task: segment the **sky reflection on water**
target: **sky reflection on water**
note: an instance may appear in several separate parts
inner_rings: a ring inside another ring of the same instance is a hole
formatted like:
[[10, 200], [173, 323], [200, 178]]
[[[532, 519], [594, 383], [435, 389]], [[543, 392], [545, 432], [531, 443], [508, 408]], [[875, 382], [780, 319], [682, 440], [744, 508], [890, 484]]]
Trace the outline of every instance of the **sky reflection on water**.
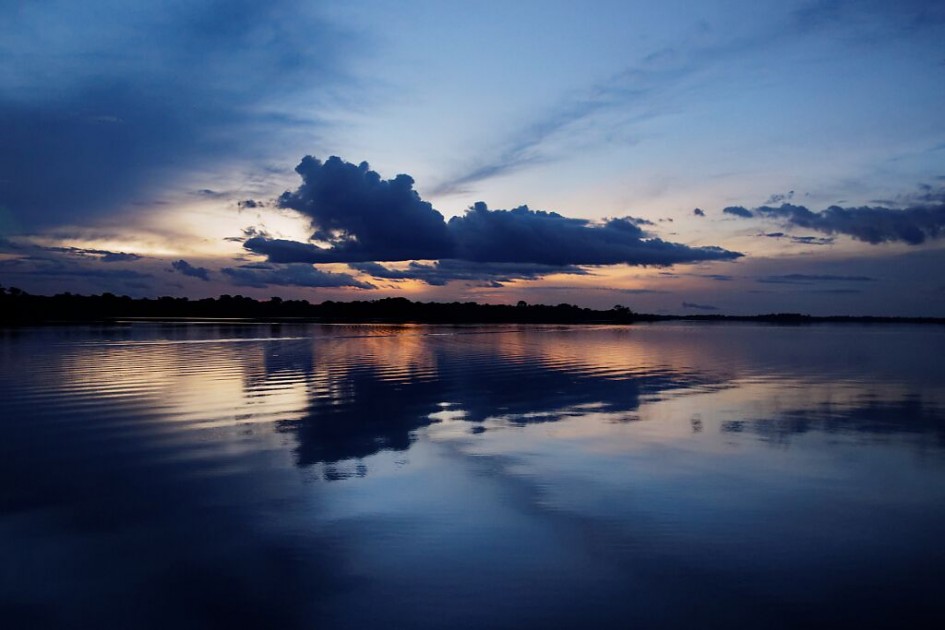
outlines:
[[588, 328], [139, 324], [115, 328], [57, 328], [0, 332], [0, 489], [0, 613], [6, 618], [37, 625], [113, 624], [148, 627], [242, 624], [338, 627], [604, 626], [848, 623], [883, 625], [910, 616], [943, 617], [945, 494], [945, 381], [940, 367], [945, 331], [929, 327], [682, 325]]

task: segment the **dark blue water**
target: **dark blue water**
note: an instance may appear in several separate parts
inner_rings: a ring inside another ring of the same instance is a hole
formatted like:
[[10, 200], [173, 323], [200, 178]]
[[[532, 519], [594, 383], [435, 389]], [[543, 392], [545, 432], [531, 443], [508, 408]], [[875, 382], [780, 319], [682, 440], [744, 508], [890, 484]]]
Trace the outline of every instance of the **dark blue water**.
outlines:
[[546, 628], [551, 627], [902, 627], [910, 622], [945, 623], [945, 330], [937, 327], [855, 326], [656, 325], [619, 328], [136, 324], [122, 327], [0, 330], [0, 627]]

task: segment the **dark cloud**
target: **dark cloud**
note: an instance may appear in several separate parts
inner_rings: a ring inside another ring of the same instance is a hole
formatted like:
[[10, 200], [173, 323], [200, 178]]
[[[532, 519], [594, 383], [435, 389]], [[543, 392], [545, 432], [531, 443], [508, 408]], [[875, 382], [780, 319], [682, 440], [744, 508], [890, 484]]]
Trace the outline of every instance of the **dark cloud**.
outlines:
[[318, 247], [312, 244], [282, 239], [274, 239], [262, 236], [257, 236], [244, 241], [244, 247], [250, 251], [267, 256], [268, 260], [275, 263], [290, 263], [294, 262], [321, 263], [329, 262], [332, 258], [326, 248]]
[[348, 274], [327, 272], [321, 271], [309, 264], [297, 263], [284, 265], [264, 264], [253, 264], [230, 268], [225, 268], [221, 270], [235, 285], [262, 288], [272, 285], [277, 286], [292, 286], [317, 288], [352, 287], [363, 289], [374, 289], [373, 285], [357, 280]]
[[357, 166], [333, 156], [324, 163], [307, 155], [296, 170], [304, 179], [301, 187], [280, 197], [280, 206], [296, 210], [312, 220], [313, 240], [326, 246], [255, 236], [243, 244], [249, 250], [267, 256], [271, 262], [288, 263], [363, 262], [450, 259], [482, 263], [511, 263], [555, 266], [628, 264], [635, 265], [662, 265], [711, 260], [732, 260], [742, 255], [716, 247], [691, 247], [649, 237], [641, 226], [652, 222], [631, 217], [609, 219], [600, 224], [521, 206], [510, 210], [492, 210], [479, 201], [463, 215], [447, 221], [413, 189], [413, 180], [405, 174], [385, 181], [364, 162]]
[[210, 280], [209, 276], [210, 270], [206, 268], [193, 266], [184, 260], [180, 259], [171, 263], [172, 269], [184, 275], [197, 278], [206, 281]]
[[288, 98], [314, 106], [319, 98], [307, 89], [339, 81], [355, 40], [330, 26], [305, 4], [288, 0], [177, 3], [50, 0], [23, 9], [19, 3], [3, 3], [0, 9], [0, 37], [7, 69], [0, 78], [0, 206], [12, 215], [17, 231], [86, 221], [127, 209], [210, 165], [223, 170], [232, 163], [256, 160], [298, 133], [300, 121], [284, 121], [275, 113], [260, 115], [261, 110], [275, 112]]
[[768, 238], [785, 239], [797, 244], [812, 245], [829, 245], [835, 243], [835, 237], [800, 236], [795, 236], [786, 234], [783, 232], [772, 232], [760, 235]]
[[490, 262], [536, 263], [550, 265], [602, 265], [621, 264], [644, 265], [666, 265], [703, 260], [721, 260], [738, 258], [739, 254], [714, 247], [694, 248], [653, 238], [649, 239], [633, 218], [612, 219], [598, 225], [582, 219], [567, 218], [556, 213], [532, 210], [525, 206], [509, 210], [490, 210], [481, 202], [474, 205], [464, 216], [452, 218], [449, 223], [450, 231], [456, 242], [455, 257], [463, 260]]
[[[829, 234], [845, 234], [857, 240], [873, 244], [892, 242], [902, 242], [912, 245], [922, 244], [927, 240], [940, 238], [945, 232], [945, 189], [933, 189], [929, 187], [911, 200], [920, 199], [919, 203], [902, 208], [879, 206], [846, 207], [832, 206], [816, 213], [801, 205], [783, 204], [777, 207], [763, 206], [754, 209], [754, 214], [766, 218], [783, 220], [789, 225]], [[739, 216], [751, 216], [751, 212], [741, 207], [747, 214], [731, 211], [731, 207], [722, 211]], [[803, 242], [819, 244], [812, 240]]]
[[100, 261], [108, 263], [121, 262], [131, 262], [139, 260], [145, 257], [137, 254], [90, 248], [82, 248], [66, 246], [44, 246], [25, 240], [15, 240], [0, 238], [0, 251], [16, 252], [41, 259], [44, 253], [61, 254]]
[[872, 277], [862, 276], [819, 274], [807, 274], [793, 273], [795, 274], [773, 275], [757, 278], [757, 282], [777, 284], [809, 284], [821, 282], [874, 282], [878, 279]]
[[793, 243], [812, 245], [829, 245], [835, 243], [835, 238], [831, 237], [800, 236], [799, 236], [791, 236], [790, 239]]
[[443, 217], [413, 189], [413, 179], [405, 173], [385, 181], [364, 162], [358, 165], [345, 162], [334, 156], [324, 162], [307, 155], [296, 168], [304, 183], [294, 192], [286, 192], [279, 199], [279, 206], [293, 209], [310, 218], [315, 232], [311, 238], [331, 244], [329, 249], [321, 249], [321, 253], [309, 251], [316, 259], [305, 259], [309, 262], [362, 262], [372, 260], [392, 261], [414, 259], [433, 259], [449, 257], [452, 245]]
[[701, 310], [710, 311], [715, 311], [719, 310], [718, 307], [711, 305], [706, 305], [687, 302], [682, 302], [682, 308], [687, 309]]
[[701, 217], [705, 217], [705, 212], [701, 209], [696, 207], [693, 211], [693, 215]]
[[562, 267], [543, 265], [515, 263], [472, 263], [465, 261], [446, 259], [430, 263], [411, 262], [406, 269], [394, 269], [372, 262], [349, 264], [352, 268], [377, 278], [400, 280], [409, 279], [422, 281], [430, 285], [441, 286], [453, 281], [465, 281], [485, 283], [489, 286], [502, 286], [501, 283], [516, 280], [533, 280], [552, 274], [587, 275], [588, 272], [579, 267], [569, 266]]
[[26, 256], [20, 258], [5, 260], [0, 260], [0, 272], [12, 275], [21, 275], [29, 277], [80, 278], [104, 280], [139, 280], [151, 278], [153, 274], [127, 269], [104, 269], [83, 267], [72, 264], [68, 264], [61, 259], [32, 256]]
[[252, 209], [266, 206], [265, 202], [259, 201], [252, 199], [247, 199], [239, 201], [237, 204], [240, 208]]
[[723, 214], [727, 214], [742, 218], [750, 218], [754, 216], [752, 212], [746, 208], [739, 206], [731, 206], [723, 209]]

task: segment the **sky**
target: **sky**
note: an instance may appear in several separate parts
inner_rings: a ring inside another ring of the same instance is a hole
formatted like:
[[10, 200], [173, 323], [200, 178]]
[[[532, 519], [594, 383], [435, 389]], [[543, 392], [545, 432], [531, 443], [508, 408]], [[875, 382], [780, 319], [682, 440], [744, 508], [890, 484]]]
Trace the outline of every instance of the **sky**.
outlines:
[[547, 303], [677, 314], [801, 312], [815, 314], [945, 316], [945, 5], [938, 1], [826, 0], [610, 1], [289, 1], [6, 0], [0, 4], [0, 261], [0, 285], [45, 294], [63, 292], [200, 298], [225, 294], [310, 300], [367, 300], [400, 295], [414, 300]]

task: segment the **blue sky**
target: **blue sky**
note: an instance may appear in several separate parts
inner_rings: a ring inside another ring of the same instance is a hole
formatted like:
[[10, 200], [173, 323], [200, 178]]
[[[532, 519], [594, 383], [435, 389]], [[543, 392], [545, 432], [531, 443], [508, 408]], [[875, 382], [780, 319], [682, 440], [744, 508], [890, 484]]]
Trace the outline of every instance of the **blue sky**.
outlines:
[[134, 295], [278, 295], [319, 301], [404, 295], [415, 299], [571, 303], [605, 308], [617, 303], [652, 312], [771, 312], [945, 315], [945, 123], [945, 7], [936, 2], [516, 2], [134, 2], [5, 2], [0, 9], [0, 130], [0, 284], [39, 293], [108, 291]]

